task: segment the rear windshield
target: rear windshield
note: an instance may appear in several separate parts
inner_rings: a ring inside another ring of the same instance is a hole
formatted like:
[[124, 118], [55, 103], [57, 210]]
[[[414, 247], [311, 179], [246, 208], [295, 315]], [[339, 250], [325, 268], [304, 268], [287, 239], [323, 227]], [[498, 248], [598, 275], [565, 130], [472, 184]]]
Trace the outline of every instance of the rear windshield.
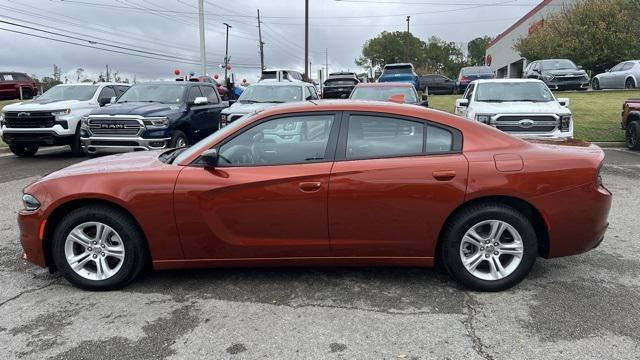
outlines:
[[361, 87], [356, 87], [353, 91], [350, 97], [351, 99], [360, 100], [388, 101], [391, 96], [400, 94], [404, 95], [405, 103], [409, 103], [416, 104], [417, 99], [413, 88], [404, 86], [400, 87], [374, 87], [365, 86]]
[[270, 72], [263, 72], [261, 78], [262, 80], [269, 79], [276, 79], [277, 77], [277, 73], [273, 71], [268, 71]]
[[384, 69], [384, 73], [386, 74], [390, 74], [413, 73], [411, 66], [396, 66], [392, 67], [385, 67]]
[[324, 85], [327, 86], [350, 86], [354, 85], [358, 83], [358, 81], [354, 79], [346, 79], [342, 78], [340, 79], [329, 79], [325, 81]]
[[491, 74], [494, 72], [488, 67], [470, 67], [468, 68], [464, 68], [461, 70], [462, 74], [466, 75], [483, 74]]

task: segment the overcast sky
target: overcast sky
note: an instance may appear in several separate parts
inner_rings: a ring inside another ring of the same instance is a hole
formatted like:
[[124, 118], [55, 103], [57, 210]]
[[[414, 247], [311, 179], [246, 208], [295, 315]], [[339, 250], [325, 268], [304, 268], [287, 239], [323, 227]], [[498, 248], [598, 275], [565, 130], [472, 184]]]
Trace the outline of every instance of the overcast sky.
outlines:
[[[94, 78], [108, 65], [130, 79], [135, 75], [140, 80], [171, 79], [176, 68], [184, 72], [200, 72], [197, 0], [0, 0], [0, 28], [97, 47], [163, 59], [150, 59], [58, 42], [51, 40], [0, 30], [0, 70], [13, 70], [43, 76], [52, 74], [52, 64], [58, 64], [70, 82], [76, 82], [75, 68], [84, 68], [89, 77]], [[410, 27], [412, 34], [425, 40], [432, 36], [463, 44], [481, 35], [496, 36], [540, 2], [533, 0], [310, 0], [310, 57], [314, 78], [320, 65], [324, 66], [326, 47], [330, 71], [357, 70], [353, 60], [360, 55], [364, 42], [385, 30], [406, 30], [406, 16], [411, 14]], [[229, 50], [233, 70], [237, 77], [254, 81], [259, 73], [258, 36], [256, 10], [260, 8], [266, 67], [304, 69], [304, 0], [247, 0], [237, 1], [205, 0], [206, 49], [209, 75], [222, 74], [219, 64], [223, 62], [225, 48], [224, 21], [230, 25]], [[23, 25], [19, 27], [5, 22]]]

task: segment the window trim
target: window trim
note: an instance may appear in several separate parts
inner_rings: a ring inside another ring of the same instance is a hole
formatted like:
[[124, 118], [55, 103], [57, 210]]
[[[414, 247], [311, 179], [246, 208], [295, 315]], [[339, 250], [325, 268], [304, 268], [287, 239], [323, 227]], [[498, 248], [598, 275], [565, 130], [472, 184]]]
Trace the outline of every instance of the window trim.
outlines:
[[[426, 156], [432, 156], [458, 154], [463, 154], [463, 135], [460, 130], [434, 121], [414, 117], [383, 112], [350, 111], [343, 112], [338, 141], [334, 159], [336, 162], [341, 161], [357, 161], [379, 159], [387, 159]], [[363, 116], [386, 117], [399, 120], [403, 120], [421, 123], [424, 127], [423, 136], [422, 152], [417, 153], [386, 155], [379, 155], [370, 157], [354, 158], [346, 158], [348, 132], [350, 119], [353, 115], [358, 116]], [[450, 132], [452, 136], [452, 150], [444, 152], [426, 152], [426, 142], [428, 131], [428, 126], [434, 126]]]
[[[293, 117], [333, 115], [334, 119], [330, 131], [323, 159], [308, 161], [288, 163], [268, 164], [250, 164], [244, 165], [220, 164], [215, 168], [223, 168], [227, 169], [232, 168], [263, 167], [282, 166], [319, 163], [334, 162], [338, 138], [341, 127], [342, 120], [344, 116], [342, 111], [312, 111], [308, 112], [281, 114], [270, 116], [252, 123], [244, 128], [232, 134], [214, 146], [204, 151], [215, 149], [219, 152], [221, 147], [247, 131], [267, 121], [282, 119]], [[205, 167], [201, 162], [201, 154], [187, 166], [201, 167]]]

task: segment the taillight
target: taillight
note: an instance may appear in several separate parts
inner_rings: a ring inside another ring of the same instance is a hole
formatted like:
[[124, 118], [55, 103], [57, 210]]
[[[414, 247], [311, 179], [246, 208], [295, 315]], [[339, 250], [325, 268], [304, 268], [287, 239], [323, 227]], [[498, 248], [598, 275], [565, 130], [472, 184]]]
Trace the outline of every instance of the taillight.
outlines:
[[462, 76], [461, 74], [460, 79], [462, 81], [468, 81], [469, 79], [470, 78], [466, 76]]

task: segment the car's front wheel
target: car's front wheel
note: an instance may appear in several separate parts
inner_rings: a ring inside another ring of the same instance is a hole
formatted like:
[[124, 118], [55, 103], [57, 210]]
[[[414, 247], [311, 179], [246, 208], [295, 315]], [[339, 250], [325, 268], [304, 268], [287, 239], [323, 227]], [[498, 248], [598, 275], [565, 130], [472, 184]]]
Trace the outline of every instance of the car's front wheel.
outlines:
[[11, 152], [20, 157], [30, 157], [34, 156], [37, 152], [39, 148], [39, 145], [29, 144], [30, 145], [13, 144], [9, 146]]
[[527, 218], [510, 206], [498, 203], [486, 203], [472, 206], [461, 211], [448, 224], [444, 233], [441, 257], [446, 268], [451, 275], [466, 287], [479, 291], [501, 291], [512, 287], [524, 279], [529, 272], [534, 263], [538, 253], [536, 232]]
[[626, 127], [625, 138], [627, 147], [632, 150], [640, 150], [640, 121], [636, 120], [628, 123]]
[[117, 289], [125, 286], [137, 277], [144, 267], [147, 258], [144, 238], [141, 232], [129, 215], [120, 210], [108, 206], [97, 205], [83, 207], [72, 211], [63, 218], [56, 228], [53, 235], [53, 259], [61, 273], [72, 285], [89, 290], [108, 290]]

